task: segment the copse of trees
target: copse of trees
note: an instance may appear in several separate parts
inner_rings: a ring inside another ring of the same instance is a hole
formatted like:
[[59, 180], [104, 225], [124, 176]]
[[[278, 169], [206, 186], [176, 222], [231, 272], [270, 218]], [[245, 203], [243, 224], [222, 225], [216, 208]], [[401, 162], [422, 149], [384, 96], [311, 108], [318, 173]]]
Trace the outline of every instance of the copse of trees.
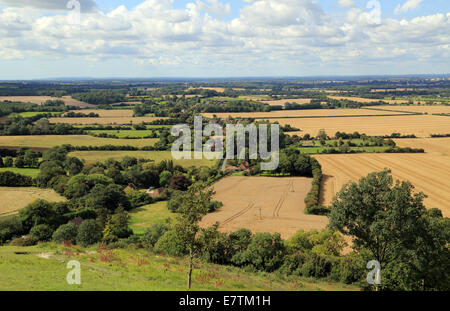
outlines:
[[98, 90], [85, 93], [80, 93], [72, 94], [72, 98], [84, 102], [94, 105], [100, 106], [101, 105], [109, 105], [114, 103], [123, 101], [125, 100], [125, 96], [123, 92], [114, 90]]
[[80, 134], [84, 134], [84, 130], [81, 128], [77, 128], [69, 124], [60, 123], [56, 124], [51, 124], [47, 118], [52, 116], [45, 114], [41, 114], [31, 117], [25, 118], [18, 116], [19, 117], [10, 118], [0, 124], [0, 136], [34, 135], [63, 135]]

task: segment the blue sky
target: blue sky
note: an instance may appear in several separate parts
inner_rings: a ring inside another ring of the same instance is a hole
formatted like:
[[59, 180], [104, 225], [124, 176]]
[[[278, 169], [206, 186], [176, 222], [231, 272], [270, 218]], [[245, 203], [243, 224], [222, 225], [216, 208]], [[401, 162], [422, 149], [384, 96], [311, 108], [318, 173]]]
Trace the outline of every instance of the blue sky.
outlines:
[[[176, 77], [269, 76], [416, 74], [450, 74], [450, 0], [379, 0], [381, 11], [380, 19], [375, 19], [367, 5], [370, 0], [255, 0], [251, 1], [231, 0], [132, 0], [79, 0], [84, 7], [98, 7], [80, 16], [80, 24], [74, 25], [68, 22], [65, 0], [0, 0], [0, 80], [69, 77]], [[118, 9], [122, 5], [127, 9]]]

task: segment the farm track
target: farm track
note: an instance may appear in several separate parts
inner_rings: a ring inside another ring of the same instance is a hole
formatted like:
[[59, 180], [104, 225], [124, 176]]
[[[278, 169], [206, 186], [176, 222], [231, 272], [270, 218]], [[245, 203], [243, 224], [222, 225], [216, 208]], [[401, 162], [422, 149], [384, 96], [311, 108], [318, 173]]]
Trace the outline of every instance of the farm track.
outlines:
[[242, 216], [249, 211], [254, 207], [254, 205], [253, 203], [249, 203], [246, 208], [245, 208], [239, 212], [230, 217], [226, 219], [221, 223], [219, 227], [222, 226], [223, 226], [238, 218]]

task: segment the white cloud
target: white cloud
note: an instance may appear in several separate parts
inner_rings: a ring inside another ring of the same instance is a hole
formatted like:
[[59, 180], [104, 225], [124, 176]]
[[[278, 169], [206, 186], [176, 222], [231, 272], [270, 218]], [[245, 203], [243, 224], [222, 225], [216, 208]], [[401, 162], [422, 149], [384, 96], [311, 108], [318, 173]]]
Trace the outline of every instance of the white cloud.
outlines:
[[416, 8], [424, 1], [422, 0], [408, 0], [402, 5], [399, 4], [394, 10], [395, 14], [398, 14], [403, 13]]
[[[178, 68], [196, 66], [225, 73], [236, 74], [236, 67], [257, 74], [264, 74], [264, 68], [271, 65], [275, 72], [284, 69], [286, 73], [306, 65], [313, 70], [329, 64], [344, 66], [351, 64], [369, 64], [380, 62], [398, 64], [406, 60], [415, 61], [434, 58], [441, 61], [449, 70], [450, 14], [444, 13], [418, 17], [409, 20], [383, 19], [380, 25], [375, 26], [368, 23], [368, 10], [354, 7], [348, 9], [345, 16], [337, 18], [329, 14], [314, 0], [249, 0], [233, 20], [225, 20], [220, 13], [229, 14], [229, 4], [216, 0], [195, 0], [181, 9], [175, 9], [171, 0], [146, 0], [132, 9], [120, 6], [109, 12], [94, 11], [81, 15], [81, 25], [69, 25], [66, 12], [54, 12], [42, 15], [42, 8], [20, 8], [13, 6], [0, 9], [0, 59], [35, 58], [76, 58], [99, 61], [113, 59], [133, 60], [137, 64]], [[339, 1], [347, 6], [351, 2]]]
[[351, 8], [355, 7], [355, 3], [354, 0], [338, 0], [338, 5], [343, 8]]

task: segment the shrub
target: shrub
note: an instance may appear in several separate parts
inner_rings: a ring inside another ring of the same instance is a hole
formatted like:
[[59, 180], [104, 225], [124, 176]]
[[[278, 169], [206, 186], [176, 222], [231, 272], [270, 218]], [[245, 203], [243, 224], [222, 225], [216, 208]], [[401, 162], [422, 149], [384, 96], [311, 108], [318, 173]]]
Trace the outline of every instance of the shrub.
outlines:
[[14, 217], [12, 218], [11, 218], [0, 221], [0, 244], [2, 244], [6, 242], [14, 237], [24, 233], [23, 227], [21, 222], [18, 217]]
[[22, 222], [25, 231], [29, 230], [33, 227], [40, 224], [46, 224], [53, 228], [57, 228], [60, 224], [64, 222], [64, 216], [58, 214], [55, 208], [57, 204], [52, 203], [42, 200], [37, 200], [32, 203], [28, 205], [23, 209], [19, 211], [19, 217]]
[[41, 224], [33, 227], [30, 231], [30, 235], [35, 238], [36, 238], [37, 241], [49, 241], [52, 237], [53, 231], [49, 225], [45, 224]]
[[306, 214], [315, 215], [323, 215], [325, 216], [329, 214], [330, 212], [331, 211], [327, 208], [323, 206], [312, 205], [314, 206], [305, 207], [305, 212]]
[[182, 256], [187, 254], [187, 250], [185, 242], [178, 236], [175, 230], [170, 230], [165, 233], [160, 238], [155, 245], [154, 251], [158, 253], [162, 253], [166, 254], [170, 256]]
[[15, 187], [25, 187], [32, 186], [33, 182], [33, 180], [31, 177], [22, 175], [7, 171], [3, 172], [0, 172], [0, 186]]
[[69, 242], [75, 245], [78, 232], [78, 226], [73, 223], [69, 223], [67, 224], [61, 225], [53, 234], [52, 238], [54, 242], [59, 243], [60, 243], [67, 241], [71, 241]]
[[102, 232], [100, 227], [95, 220], [89, 219], [91, 220], [86, 220], [80, 225], [78, 229], [78, 233], [76, 239], [77, 244], [78, 244], [84, 247], [94, 244], [100, 241], [102, 237]]
[[283, 241], [279, 233], [272, 234], [268, 233], [257, 233], [252, 238], [246, 250], [233, 256], [233, 263], [242, 266], [253, 266], [255, 269], [270, 272], [274, 271], [281, 266], [285, 253], [285, 249]]
[[131, 205], [131, 208], [137, 208], [146, 205], [151, 204], [153, 200], [152, 199], [147, 193], [132, 189], [127, 189], [126, 191], [126, 195]]
[[38, 242], [36, 238], [32, 236], [26, 236], [22, 237], [16, 238], [11, 241], [10, 245], [15, 246], [31, 246], [36, 245], [37, 241]]
[[158, 241], [169, 229], [168, 225], [162, 224], [153, 224], [146, 230], [142, 238], [142, 242], [145, 244], [150, 245], [153, 247]]

